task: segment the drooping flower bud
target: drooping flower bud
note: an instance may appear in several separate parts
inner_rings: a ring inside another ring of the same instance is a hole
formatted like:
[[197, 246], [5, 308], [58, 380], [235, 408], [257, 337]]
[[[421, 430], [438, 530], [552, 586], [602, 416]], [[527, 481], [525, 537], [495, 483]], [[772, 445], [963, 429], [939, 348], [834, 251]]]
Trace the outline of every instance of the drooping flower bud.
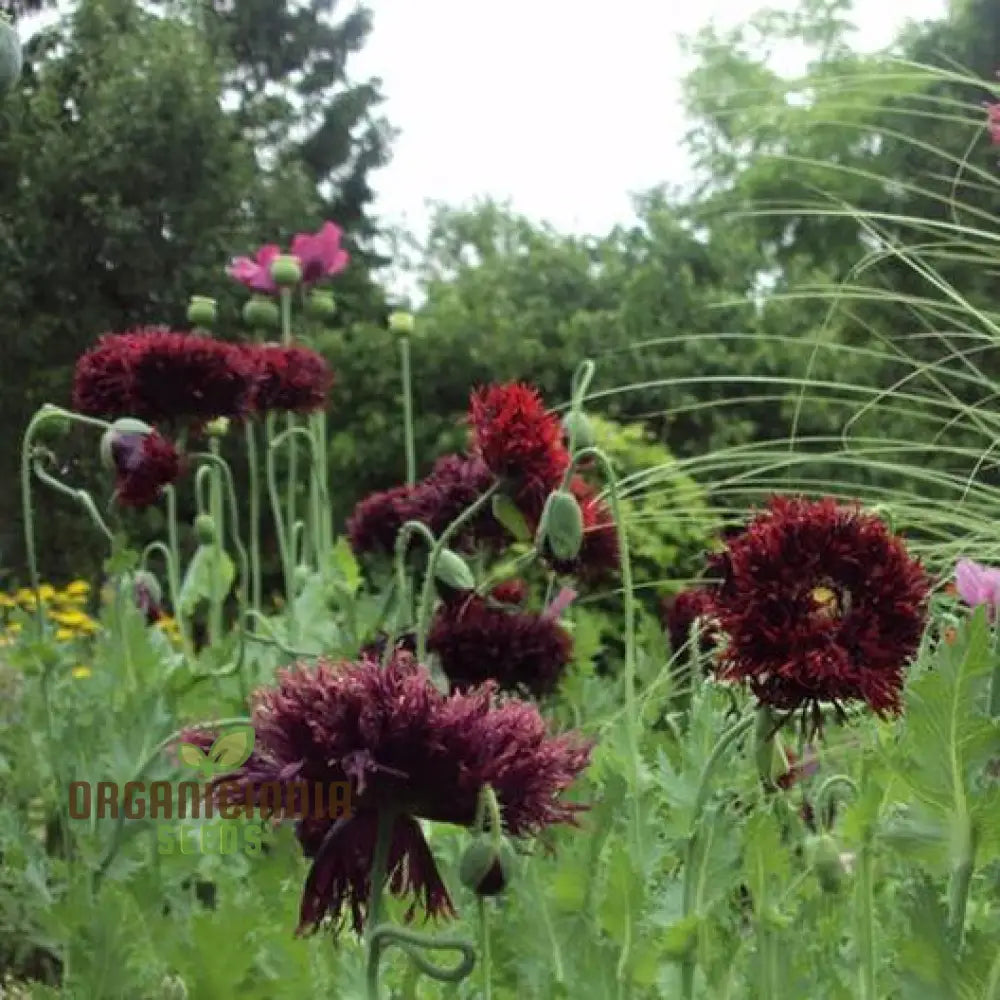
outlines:
[[217, 317], [217, 305], [215, 299], [202, 296], [192, 296], [187, 311], [188, 322], [193, 326], [207, 329], [213, 326]]
[[270, 272], [272, 278], [277, 285], [285, 287], [290, 287], [298, 284], [302, 277], [302, 267], [298, 258], [291, 255], [277, 255], [271, 263]]
[[463, 558], [451, 549], [445, 549], [440, 552], [436, 565], [436, 576], [439, 581], [447, 586], [460, 591], [469, 591], [475, 589], [475, 577]]
[[414, 317], [411, 313], [403, 311], [395, 311], [389, 315], [388, 320], [389, 331], [401, 337], [408, 337], [413, 334], [415, 325]]
[[577, 557], [582, 547], [584, 532], [583, 515], [576, 497], [568, 491], [560, 489], [551, 493], [546, 502], [542, 517], [544, 535], [543, 540], [547, 545], [553, 556], [560, 560], [572, 560]]
[[755, 758], [759, 775], [766, 788], [773, 789], [789, 771], [789, 763], [778, 730], [778, 720], [768, 705], [758, 707], [755, 726]]
[[478, 835], [465, 851], [460, 861], [459, 874], [461, 883], [480, 896], [492, 896], [503, 892], [510, 883], [516, 872], [516, 855], [504, 837], [497, 843], [489, 836]]
[[566, 414], [563, 420], [563, 426], [568, 444], [571, 443], [577, 451], [595, 446], [595, 438], [591, 423], [583, 412], [573, 410]]
[[807, 850], [813, 870], [824, 893], [837, 894], [843, 886], [846, 875], [846, 869], [838, 846], [833, 837], [828, 834], [823, 834], [810, 840], [807, 846]]
[[17, 31], [13, 24], [5, 14], [0, 13], [0, 98], [12, 89], [20, 77], [23, 66], [23, 56], [21, 44]]
[[327, 290], [314, 289], [309, 295], [306, 302], [306, 310], [308, 315], [316, 319], [323, 320], [329, 319], [336, 315], [337, 309], [333, 294]]
[[252, 329], [277, 329], [280, 325], [280, 312], [278, 306], [270, 299], [260, 296], [252, 296], [245, 304], [242, 311], [243, 322]]
[[122, 439], [131, 436], [143, 436], [153, 432], [153, 428], [144, 422], [133, 418], [124, 417], [117, 420], [102, 435], [99, 452], [101, 461], [104, 467], [110, 470], [117, 470], [117, 465], [114, 455], [115, 445]]
[[216, 540], [216, 527], [215, 522], [211, 515], [203, 512], [195, 517], [194, 526], [195, 533], [200, 545], [213, 545]]

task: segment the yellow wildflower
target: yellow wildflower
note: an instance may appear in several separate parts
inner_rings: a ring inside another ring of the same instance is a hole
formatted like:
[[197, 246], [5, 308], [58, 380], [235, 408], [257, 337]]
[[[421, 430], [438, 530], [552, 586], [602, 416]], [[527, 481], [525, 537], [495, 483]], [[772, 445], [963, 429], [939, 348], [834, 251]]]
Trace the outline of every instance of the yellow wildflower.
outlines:
[[60, 628], [56, 630], [55, 637], [57, 641], [70, 641], [77, 637], [77, 633], [68, 628]]
[[16, 602], [9, 594], [0, 592], [0, 608], [12, 608], [16, 607]]
[[80, 579], [70, 582], [66, 587], [64, 593], [71, 598], [77, 598], [86, 596], [90, 592], [91, 588], [90, 584], [86, 581]]
[[76, 679], [85, 679], [92, 676], [92, 669], [83, 665], [78, 665], [72, 669], [72, 676]]
[[69, 628], [85, 628], [90, 619], [84, 612], [76, 609], [57, 611], [50, 612], [49, 617], [60, 625]]
[[43, 602], [52, 600], [56, 594], [55, 588], [51, 584], [44, 583], [39, 586], [39, 590], [38, 592], [40, 597]]
[[6, 631], [11, 635], [17, 636], [22, 630], [22, 624], [19, 622], [12, 622], [8, 624]]
[[20, 605], [30, 607], [35, 607], [36, 599], [34, 591], [27, 588], [20, 588], [14, 596], [15, 601]]

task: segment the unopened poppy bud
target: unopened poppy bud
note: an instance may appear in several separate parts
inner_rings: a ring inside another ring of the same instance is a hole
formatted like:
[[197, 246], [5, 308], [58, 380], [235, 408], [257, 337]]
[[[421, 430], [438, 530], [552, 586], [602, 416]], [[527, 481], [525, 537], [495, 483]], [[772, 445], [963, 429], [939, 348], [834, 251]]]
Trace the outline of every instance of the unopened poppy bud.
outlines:
[[395, 311], [388, 316], [388, 325], [390, 332], [402, 337], [409, 337], [414, 332], [415, 322], [414, 317], [411, 313], [403, 311]]
[[10, 91], [19, 79], [23, 66], [23, 57], [21, 44], [17, 31], [8, 17], [0, 12], [0, 98]]
[[105, 468], [115, 471], [117, 467], [114, 456], [114, 447], [117, 441], [130, 436], [142, 436], [152, 433], [153, 428], [144, 422], [134, 418], [125, 417], [117, 420], [103, 433], [100, 444], [100, 459]]
[[276, 329], [280, 324], [280, 313], [277, 305], [271, 300], [262, 296], [253, 296], [245, 304], [242, 311], [242, 318], [247, 327], [254, 329]]
[[544, 539], [554, 557], [560, 560], [572, 560], [577, 557], [582, 546], [584, 533], [583, 515], [576, 497], [570, 492], [563, 490], [556, 490], [548, 497], [542, 516]]
[[271, 264], [270, 271], [272, 278], [277, 285], [288, 287], [296, 285], [301, 281], [302, 273], [301, 264], [297, 257], [290, 255], [280, 255], [275, 257]]
[[159, 605], [162, 601], [162, 589], [156, 577], [150, 572], [146, 570], [137, 570], [133, 577], [132, 584], [137, 597], [141, 599], [147, 599], [152, 605]]
[[312, 290], [307, 299], [306, 305], [307, 314], [316, 319], [323, 320], [332, 318], [338, 312], [333, 294], [327, 290]]
[[567, 442], [572, 444], [577, 451], [595, 446], [595, 440], [593, 430], [589, 419], [580, 411], [571, 411], [563, 418], [563, 426]]
[[228, 432], [230, 424], [229, 418], [225, 417], [219, 417], [207, 422], [204, 427], [205, 432], [208, 437], [221, 438], [225, 436]]
[[211, 515], [206, 513], [202, 513], [195, 518], [194, 525], [195, 534], [200, 544], [205, 545], [211, 545], [215, 543], [216, 539], [216, 529], [215, 522]]
[[211, 328], [217, 319], [217, 309], [216, 300], [202, 296], [192, 296], [187, 311], [188, 322], [193, 326], [205, 328]]
[[509, 884], [515, 873], [516, 865], [516, 855], [506, 840], [501, 838], [499, 843], [495, 844], [490, 836], [477, 836], [462, 855], [459, 867], [459, 875], [461, 883], [480, 896], [492, 896], [501, 893]]
[[436, 577], [442, 583], [456, 590], [467, 591], [474, 589], [475, 585], [475, 579], [472, 572], [463, 558], [450, 549], [445, 549], [440, 552], [436, 565]]
[[839, 847], [833, 837], [827, 833], [811, 839], [807, 847], [811, 860], [812, 868], [823, 891], [830, 894], [837, 894], [843, 887], [846, 871]]

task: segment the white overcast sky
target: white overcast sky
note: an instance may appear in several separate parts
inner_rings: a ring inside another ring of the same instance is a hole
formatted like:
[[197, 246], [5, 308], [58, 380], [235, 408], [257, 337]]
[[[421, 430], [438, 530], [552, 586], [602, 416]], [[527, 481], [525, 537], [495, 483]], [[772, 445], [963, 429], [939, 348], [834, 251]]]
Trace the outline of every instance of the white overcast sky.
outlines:
[[[679, 85], [683, 70], [676, 39], [710, 21], [735, 24], [763, 6], [791, 5], [749, 0], [365, 0], [375, 16], [373, 36], [352, 67], [355, 73], [382, 77], [386, 96], [385, 115], [401, 132], [394, 146], [393, 163], [374, 176], [379, 212], [387, 222], [422, 232], [426, 221], [425, 200], [461, 203], [485, 194], [511, 201], [516, 210], [566, 230], [600, 233], [631, 217], [629, 194], [666, 182], [684, 182], [687, 169], [679, 144], [685, 129]], [[941, 16], [948, 0], [858, 0], [859, 47], [878, 48], [889, 43], [906, 20]]]

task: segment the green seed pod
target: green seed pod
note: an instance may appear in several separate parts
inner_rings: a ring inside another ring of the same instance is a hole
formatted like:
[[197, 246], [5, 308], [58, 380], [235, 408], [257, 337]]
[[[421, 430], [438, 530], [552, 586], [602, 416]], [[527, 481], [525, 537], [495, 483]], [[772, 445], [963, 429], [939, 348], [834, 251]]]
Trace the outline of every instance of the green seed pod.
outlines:
[[288, 287], [296, 285], [301, 281], [302, 273], [301, 264], [297, 257], [290, 255], [279, 255], [272, 261], [270, 272], [273, 281], [280, 286]]
[[388, 316], [388, 325], [390, 332], [402, 337], [408, 337], [412, 335], [414, 331], [415, 323], [414, 317], [411, 313], [403, 311], [395, 311]]
[[435, 576], [439, 581], [447, 586], [460, 591], [467, 591], [475, 589], [475, 579], [473, 574], [464, 559], [452, 550], [446, 548], [440, 552], [436, 565]]
[[14, 26], [5, 15], [0, 14], [0, 98], [9, 92], [20, 78], [23, 66], [23, 55], [19, 36]]
[[306, 300], [306, 310], [308, 315], [319, 320], [327, 320], [336, 315], [337, 309], [334, 297], [330, 292], [323, 290], [313, 290]]
[[808, 852], [811, 857], [811, 864], [821, 888], [825, 893], [834, 894], [839, 892], [843, 886], [846, 873], [839, 848], [834, 838], [827, 833], [811, 839], [807, 847]]
[[202, 513], [195, 517], [194, 526], [195, 533], [200, 545], [213, 545], [216, 540], [216, 527], [215, 522], [211, 515], [206, 513]]
[[230, 426], [230, 420], [226, 417], [219, 417], [207, 422], [204, 426], [205, 433], [208, 437], [217, 438], [222, 438], [227, 434]]
[[100, 459], [105, 468], [115, 470], [115, 465], [113, 453], [113, 444], [118, 437], [129, 435], [144, 435], [152, 433], [153, 428], [142, 421], [126, 417], [117, 419], [102, 436], [100, 444]]
[[552, 554], [559, 560], [571, 560], [577, 557], [582, 546], [584, 533], [583, 515], [576, 497], [570, 492], [563, 490], [556, 490], [548, 497], [542, 517], [544, 528], [544, 538]]
[[492, 896], [503, 892], [510, 883], [516, 871], [516, 855], [506, 839], [501, 839], [499, 845], [494, 845], [490, 836], [477, 836], [465, 851], [460, 861], [459, 872], [460, 882], [479, 896]]
[[253, 329], [277, 329], [280, 325], [280, 312], [278, 306], [271, 300], [262, 296], [253, 296], [245, 304], [242, 311], [242, 318], [245, 325]]
[[563, 418], [563, 427], [568, 443], [573, 443], [577, 451], [595, 446], [595, 438], [591, 424], [585, 414], [580, 411], [571, 411]]
[[187, 311], [188, 322], [194, 326], [204, 328], [211, 328], [217, 319], [217, 305], [214, 299], [202, 296], [192, 296]]

